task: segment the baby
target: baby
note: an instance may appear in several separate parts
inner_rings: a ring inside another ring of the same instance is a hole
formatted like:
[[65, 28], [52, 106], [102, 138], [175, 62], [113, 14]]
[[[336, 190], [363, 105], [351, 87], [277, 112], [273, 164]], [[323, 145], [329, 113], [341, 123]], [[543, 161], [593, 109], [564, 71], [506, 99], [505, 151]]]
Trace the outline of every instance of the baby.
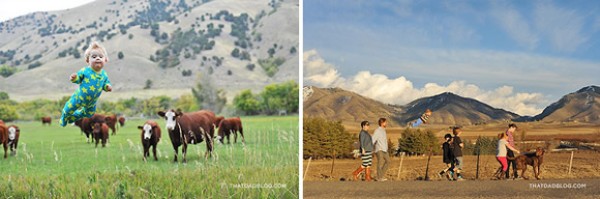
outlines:
[[409, 125], [414, 128], [420, 126], [422, 124], [427, 124], [428, 122], [429, 117], [432, 115], [432, 111], [430, 109], [426, 109], [425, 113], [421, 115], [421, 117], [417, 119], [414, 123], [410, 124]]
[[72, 123], [84, 117], [90, 117], [96, 112], [96, 103], [103, 90], [109, 92], [113, 90], [106, 72], [103, 69], [104, 65], [108, 62], [107, 52], [98, 42], [92, 42], [85, 52], [85, 61], [90, 65], [83, 68], [76, 73], [71, 74], [70, 81], [77, 84], [80, 84], [79, 89], [78, 88], [66, 103], [62, 111], [62, 115], [60, 121], [60, 125], [64, 126], [68, 123]]

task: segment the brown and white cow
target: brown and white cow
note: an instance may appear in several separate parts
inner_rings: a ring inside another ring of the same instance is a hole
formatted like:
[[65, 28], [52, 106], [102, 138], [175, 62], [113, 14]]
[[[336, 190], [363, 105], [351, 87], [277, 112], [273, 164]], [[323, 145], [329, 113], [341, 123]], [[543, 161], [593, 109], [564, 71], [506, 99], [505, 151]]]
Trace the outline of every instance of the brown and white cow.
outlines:
[[245, 139], [243, 133], [243, 128], [241, 120], [238, 116], [234, 118], [230, 118], [224, 119], [220, 122], [218, 132], [217, 140], [219, 140], [221, 144], [223, 141], [224, 137], [227, 137], [227, 141], [229, 145], [230, 143], [230, 134], [234, 134], [234, 143], [237, 143], [237, 132], [239, 132], [242, 138], [242, 143], [245, 143]]
[[11, 155], [14, 156], [16, 155], [16, 152], [20, 135], [20, 130], [18, 126], [14, 125], [10, 125], [9, 127], [8, 125], [8, 145], [10, 149]]
[[106, 116], [105, 118], [105, 122], [112, 131], [112, 135], [116, 135], [116, 123], [118, 122], [117, 120], [117, 116], [113, 114], [113, 115]]
[[143, 157], [144, 161], [146, 161], [146, 157], [150, 156], [149, 151], [150, 147], [153, 147], [153, 152], [154, 158], [157, 162], [156, 149], [157, 145], [160, 140], [161, 136], [161, 130], [159, 126], [156, 122], [149, 120], [142, 126], [138, 126], [138, 129], [142, 130], [141, 134], [141, 138], [142, 144], [144, 148]]
[[109, 138], [109, 128], [107, 124], [105, 123], [94, 123], [93, 132], [93, 136], [96, 142], [95, 143], [95, 147], [97, 148], [99, 142], [101, 139], [102, 147], [106, 147], [106, 143]]
[[125, 125], [125, 121], [126, 121], [125, 117], [121, 116], [122, 117], [119, 117], [118, 121], [121, 127], [123, 127]]
[[51, 119], [52, 121], [51, 117], [46, 116], [41, 118], [42, 124], [42, 125], [46, 124], [51, 125]]
[[217, 116], [216, 118], [215, 116], [215, 121], [213, 123], [215, 129], [218, 128], [220, 123], [224, 118], [223, 116]]
[[75, 123], [76, 126], [80, 127], [81, 132], [85, 134], [87, 143], [90, 143], [90, 137], [91, 135], [93, 140], [92, 129], [92, 122], [91, 118], [84, 118], [77, 120]]
[[202, 111], [187, 113], [183, 113], [179, 110], [168, 110], [166, 111], [159, 111], [157, 114], [166, 120], [166, 128], [168, 132], [175, 151], [174, 160], [177, 163], [178, 150], [179, 146], [183, 146], [182, 148], [183, 162], [186, 163], [187, 144], [197, 144], [206, 141], [207, 150], [204, 157], [212, 156], [213, 145], [214, 127], [213, 128], [214, 113], [207, 111]]
[[0, 142], [3, 146], [4, 148], [4, 156], [5, 160], [7, 158], [8, 142], [8, 136], [9, 134], [7, 126], [3, 125], [5, 124], [0, 124]]

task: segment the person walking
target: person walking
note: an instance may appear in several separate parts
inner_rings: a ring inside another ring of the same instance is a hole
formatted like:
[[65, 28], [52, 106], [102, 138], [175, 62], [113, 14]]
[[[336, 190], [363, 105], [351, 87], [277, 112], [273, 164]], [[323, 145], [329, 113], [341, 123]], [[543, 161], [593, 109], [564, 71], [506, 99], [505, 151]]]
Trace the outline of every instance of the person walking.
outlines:
[[368, 132], [370, 125], [368, 121], [362, 121], [361, 124], [361, 130], [359, 133], [359, 142], [360, 144], [359, 151], [361, 155], [362, 164], [358, 169], [353, 172], [354, 180], [357, 181], [360, 174], [365, 170], [365, 181], [371, 181], [372, 152], [373, 152], [374, 148], [371, 135]]
[[[507, 164], [507, 168], [505, 173], [505, 177], [506, 179], [510, 179], [510, 168], [512, 164], [513, 174], [513, 180], [519, 179], [518, 178], [518, 174], [515, 156], [515, 153], [511, 150], [507, 150], [507, 152], [506, 156], [508, 157]], [[516, 146], [514, 140], [514, 134], [517, 129], [517, 125], [513, 123], [512, 123], [508, 125], [508, 129], [505, 133], [507, 137], [508, 146], [513, 147], [511, 148], [516, 148]]]
[[385, 128], [387, 127], [387, 122], [386, 118], [380, 118], [378, 121], [379, 127], [375, 131], [373, 135], [373, 144], [374, 144], [377, 157], [377, 181], [385, 181], [389, 180], [384, 176], [388, 168], [390, 163], [390, 159], [388, 151], [388, 144], [386, 132]]

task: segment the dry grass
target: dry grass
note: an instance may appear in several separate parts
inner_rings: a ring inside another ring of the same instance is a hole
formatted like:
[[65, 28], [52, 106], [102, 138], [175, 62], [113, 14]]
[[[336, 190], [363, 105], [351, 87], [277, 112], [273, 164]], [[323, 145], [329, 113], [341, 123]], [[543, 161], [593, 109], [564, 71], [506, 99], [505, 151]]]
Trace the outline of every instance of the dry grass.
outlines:
[[[571, 153], [547, 153], [544, 157], [544, 162], [542, 168], [541, 179], [571, 179], [594, 178], [600, 178], [600, 153], [594, 152], [575, 152], [574, 155], [571, 175], [568, 174], [569, 161]], [[325, 181], [329, 180], [338, 181], [340, 178], [351, 179], [351, 174], [360, 164], [360, 159], [350, 160], [336, 160], [334, 171], [332, 178], [324, 178], [324, 176], [329, 176], [331, 169], [331, 160], [312, 160], [304, 181]], [[388, 179], [406, 181], [415, 180], [419, 177], [425, 176], [425, 172], [427, 161], [427, 156], [420, 156], [416, 157], [405, 157], [403, 161], [402, 170], [398, 179], [398, 169], [400, 165], [400, 157], [392, 157], [391, 164], [386, 175]], [[480, 157], [480, 168], [479, 179], [491, 179], [499, 165], [494, 156], [487, 155]], [[477, 156], [465, 156], [464, 175], [466, 179], [475, 179], [476, 175], [476, 166]], [[445, 167], [441, 160], [441, 156], [432, 156], [430, 164], [429, 177], [433, 180], [443, 180], [435, 174]], [[533, 176], [532, 168], [528, 167], [526, 174], [528, 176]], [[308, 161], [304, 160], [303, 165], [305, 172]], [[377, 166], [376, 158], [374, 158], [373, 168]], [[377, 169], [373, 169], [375, 175]]]

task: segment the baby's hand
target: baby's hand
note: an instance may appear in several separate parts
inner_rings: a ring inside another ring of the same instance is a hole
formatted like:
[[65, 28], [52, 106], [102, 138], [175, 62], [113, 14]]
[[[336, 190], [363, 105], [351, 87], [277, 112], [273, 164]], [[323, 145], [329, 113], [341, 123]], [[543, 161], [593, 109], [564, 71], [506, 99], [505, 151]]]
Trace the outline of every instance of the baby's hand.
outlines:
[[112, 90], [112, 89], [111, 85], [107, 85], [106, 87], [106, 91], [109, 92], [113, 91]]
[[75, 80], [77, 76], [76, 73], [72, 73], [74, 74], [71, 74], [70, 79], [70, 81], [74, 81]]

